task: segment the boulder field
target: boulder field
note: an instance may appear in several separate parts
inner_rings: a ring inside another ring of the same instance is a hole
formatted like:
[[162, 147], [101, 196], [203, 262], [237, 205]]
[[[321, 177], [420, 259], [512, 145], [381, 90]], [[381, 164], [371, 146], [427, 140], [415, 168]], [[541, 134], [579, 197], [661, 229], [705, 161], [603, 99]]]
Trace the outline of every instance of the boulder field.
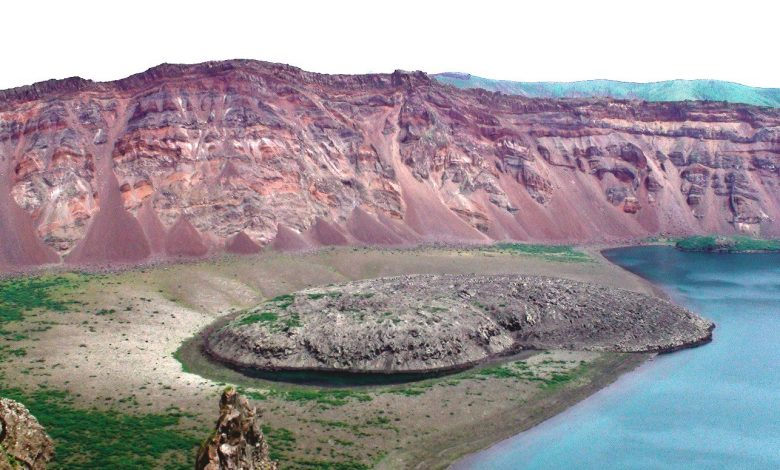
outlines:
[[205, 350], [213, 357], [232, 366], [265, 370], [315, 370], [365, 373], [426, 372], [461, 369], [493, 358], [527, 349], [554, 349], [625, 352], [668, 352], [709, 342], [714, 323], [662, 299], [628, 291], [555, 278], [512, 275], [412, 275], [351, 282], [334, 286], [309, 289], [278, 297], [243, 312], [225, 326], [210, 333], [205, 342]]

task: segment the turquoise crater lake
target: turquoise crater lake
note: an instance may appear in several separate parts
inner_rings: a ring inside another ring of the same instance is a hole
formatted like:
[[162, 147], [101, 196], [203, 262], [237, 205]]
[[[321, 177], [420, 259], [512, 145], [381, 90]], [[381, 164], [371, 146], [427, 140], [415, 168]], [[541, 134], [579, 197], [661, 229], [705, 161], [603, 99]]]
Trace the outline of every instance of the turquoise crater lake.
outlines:
[[662, 287], [675, 301], [717, 322], [713, 343], [701, 347], [660, 356], [621, 378], [614, 384], [550, 420], [456, 463], [454, 469], [499, 469], [771, 469], [780, 468], [780, 254], [726, 254], [684, 253], [669, 247], [639, 247], [613, 250], [604, 253], [610, 260]]

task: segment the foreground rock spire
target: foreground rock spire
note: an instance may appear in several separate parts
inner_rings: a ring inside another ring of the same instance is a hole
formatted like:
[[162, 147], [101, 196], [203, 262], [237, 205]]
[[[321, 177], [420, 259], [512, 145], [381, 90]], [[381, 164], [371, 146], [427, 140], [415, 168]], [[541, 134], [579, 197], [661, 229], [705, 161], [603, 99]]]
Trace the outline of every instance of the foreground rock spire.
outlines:
[[54, 456], [54, 448], [51, 440], [44, 429], [23, 405], [10, 399], [0, 398], [0, 470], [42, 470], [46, 468], [46, 464]]
[[214, 434], [203, 444], [199, 450], [195, 466], [196, 470], [278, 470], [278, 463], [270, 459], [268, 447], [258, 422], [256, 409], [233, 388], [228, 388], [223, 392], [220, 402], [220, 413]]

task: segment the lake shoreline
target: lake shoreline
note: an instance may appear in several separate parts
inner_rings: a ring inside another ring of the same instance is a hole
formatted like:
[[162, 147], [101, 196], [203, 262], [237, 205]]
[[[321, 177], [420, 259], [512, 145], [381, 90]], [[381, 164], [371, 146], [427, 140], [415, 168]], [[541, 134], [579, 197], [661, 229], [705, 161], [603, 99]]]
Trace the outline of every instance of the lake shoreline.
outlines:
[[718, 323], [715, 340], [705, 348], [659, 356], [632, 372], [623, 376], [613, 385], [539, 426], [508, 439], [462, 461], [452, 468], [518, 469], [575, 468], [684, 468], [694, 462], [706, 468], [778, 468], [780, 433], [776, 425], [780, 411], [776, 406], [777, 374], [773, 374], [778, 358], [776, 336], [780, 323], [777, 313], [780, 302], [780, 256], [771, 253], [761, 254], [688, 252], [668, 247], [646, 247], [605, 253], [609, 259], [664, 289], [676, 302]]
[[[470, 468], [471, 459], [477, 454], [499, 445], [503, 442], [519, 434], [528, 431], [598, 393], [612, 386], [624, 375], [634, 371], [660, 354], [671, 354], [679, 350], [693, 348], [708, 344], [712, 339], [711, 335], [708, 340], [695, 344], [687, 345], [686, 347], [654, 354], [641, 354], [642, 358], [634, 361], [627, 361], [616, 365], [615, 369], [599, 371], [598, 377], [586, 386], [579, 390], [574, 390], [555, 406], [542, 410], [537, 419], [521, 423], [510, 436], [497, 434], [483, 437], [473, 443], [486, 443], [478, 449], [463, 453], [460, 457], [446, 465], [432, 468], [447, 468], [451, 470], [465, 470]], [[618, 246], [610, 245], [593, 245], [581, 247], [584, 251], [601, 262], [606, 262], [641, 280], [657, 297], [671, 301], [671, 297], [663, 288], [619, 265], [613, 262], [605, 255], [607, 251], [653, 245], [667, 245], [662, 243], [647, 242], [622, 245]]]
[[[633, 371], [654, 358], [657, 354], [639, 353], [627, 353], [624, 357], [611, 359], [599, 365], [587, 383], [579, 387], [573, 387], [544, 398], [537, 403], [529, 414], [518, 421], [517, 416], [508, 413], [501, 417], [504, 421], [497, 430], [465, 444], [456, 445], [438, 453], [435, 457], [415, 467], [417, 469], [429, 468], [436, 469], [464, 470], [470, 468], [468, 463], [471, 456], [488, 449], [516, 435], [529, 430], [558, 415], [613, 384], [623, 375]], [[380, 466], [376, 468], [392, 468]], [[524, 412], [526, 407], [520, 407]]]

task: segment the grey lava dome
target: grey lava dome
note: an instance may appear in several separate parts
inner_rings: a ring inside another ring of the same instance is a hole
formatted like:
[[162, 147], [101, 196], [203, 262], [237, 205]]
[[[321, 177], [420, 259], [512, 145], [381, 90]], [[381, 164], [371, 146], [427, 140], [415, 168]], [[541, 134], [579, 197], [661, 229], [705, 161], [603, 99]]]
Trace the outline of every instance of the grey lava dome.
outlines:
[[242, 313], [222, 328], [210, 333], [205, 342], [206, 351], [216, 359], [234, 366], [264, 370], [309, 370], [376, 373], [427, 372], [464, 368], [492, 357], [525, 349], [558, 349], [625, 352], [664, 352], [701, 344], [710, 340], [714, 324], [685, 309], [658, 298], [624, 290], [553, 278], [512, 275], [411, 275], [353, 282], [301, 291], [272, 299]]

